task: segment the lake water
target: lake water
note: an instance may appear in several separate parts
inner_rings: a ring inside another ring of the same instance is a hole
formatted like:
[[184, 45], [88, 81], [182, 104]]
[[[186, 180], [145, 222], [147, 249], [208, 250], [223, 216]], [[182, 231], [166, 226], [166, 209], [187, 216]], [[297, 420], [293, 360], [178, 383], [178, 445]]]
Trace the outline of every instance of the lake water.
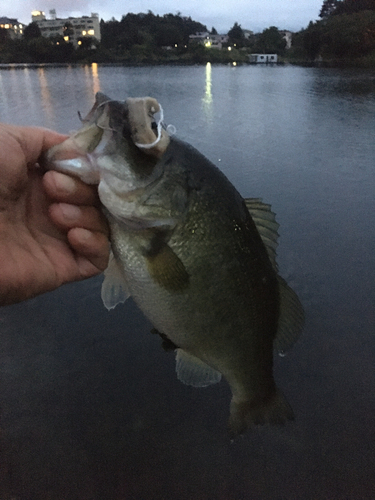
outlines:
[[147, 320], [130, 300], [108, 313], [100, 301], [100, 277], [78, 284], [69, 285], [29, 301], [0, 309], [0, 496], [1, 500], [117, 500], [160, 499], [164, 500], [375, 499], [375, 339], [375, 79], [374, 72], [282, 66], [115, 67], [94, 65], [83, 67], [10, 68], [0, 70], [0, 121], [18, 124], [42, 125], [66, 132], [79, 127], [77, 109], [84, 114], [92, 107], [95, 92], [99, 89], [115, 99], [152, 94], [163, 105], [166, 124], [174, 124], [178, 136], [194, 145], [225, 172], [244, 197], [259, 197], [271, 204], [280, 224], [279, 270], [300, 296], [307, 316], [303, 336], [286, 357], [276, 359], [275, 378], [295, 410], [296, 420], [281, 428], [261, 427], [230, 444], [226, 431], [230, 394], [225, 381], [205, 389], [188, 388], [176, 380], [173, 355], [163, 351]]

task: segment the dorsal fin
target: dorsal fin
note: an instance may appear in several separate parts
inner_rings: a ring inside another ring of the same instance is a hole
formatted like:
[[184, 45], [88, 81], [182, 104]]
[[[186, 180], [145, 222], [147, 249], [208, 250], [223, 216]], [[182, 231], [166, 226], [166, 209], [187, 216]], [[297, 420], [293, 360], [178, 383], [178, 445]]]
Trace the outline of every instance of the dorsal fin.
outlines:
[[271, 206], [262, 202], [262, 200], [257, 198], [248, 198], [244, 200], [247, 208], [251, 216], [266, 247], [267, 253], [276, 272], [278, 268], [276, 260], [276, 250], [278, 243], [279, 234], [278, 233], [279, 224], [276, 222], [275, 215], [271, 210]]
[[[281, 353], [289, 349], [298, 339], [302, 331], [304, 323], [304, 311], [298, 297], [295, 293], [287, 284], [283, 278], [278, 275], [277, 277], [279, 285], [280, 299], [280, 313], [277, 333], [274, 342], [274, 349]], [[261, 199], [251, 198], [245, 200], [246, 206], [253, 220], [266, 247], [267, 252], [271, 262], [276, 272], [278, 272], [278, 268], [276, 260], [276, 250], [279, 236], [278, 231], [279, 225], [275, 219], [275, 215], [271, 210], [271, 205], [263, 203]]]
[[296, 293], [289, 287], [284, 279], [277, 275], [279, 285], [280, 299], [280, 312], [277, 333], [273, 343], [274, 349], [280, 353], [280, 354], [292, 347], [299, 337], [302, 331], [304, 324], [304, 313], [302, 305]]

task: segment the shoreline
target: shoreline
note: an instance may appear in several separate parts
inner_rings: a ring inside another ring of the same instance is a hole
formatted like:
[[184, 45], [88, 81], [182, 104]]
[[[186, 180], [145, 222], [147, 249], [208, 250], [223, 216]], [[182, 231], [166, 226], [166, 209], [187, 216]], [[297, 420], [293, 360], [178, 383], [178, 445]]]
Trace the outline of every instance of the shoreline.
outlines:
[[135, 60], [113, 61], [103, 61], [87, 60], [67, 62], [28, 62], [22, 63], [20, 62], [0, 63], [0, 70], [23, 69], [53, 68], [64, 67], [80, 67], [95, 64], [99, 66], [136, 67], [159, 66], [203, 66], [208, 63], [219, 66], [262, 66], [272, 67], [292, 65], [293, 66], [320, 68], [343, 68], [374, 69], [375, 65], [375, 61], [373, 58], [367, 59], [356, 59], [352, 60], [348, 59], [343, 60], [335, 59], [314, 61], [296, 60], [284, 58], [275, 63], [255, 63], [244, 60], [210, 61], [193, 61], [184, 59], [162, 60], [149, 60], [139, 61]]

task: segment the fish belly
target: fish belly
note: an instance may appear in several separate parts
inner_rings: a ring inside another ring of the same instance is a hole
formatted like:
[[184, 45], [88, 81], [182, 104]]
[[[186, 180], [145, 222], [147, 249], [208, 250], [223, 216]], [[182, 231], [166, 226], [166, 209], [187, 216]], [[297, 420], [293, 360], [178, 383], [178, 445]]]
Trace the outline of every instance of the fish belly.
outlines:
[[157, 330], [165, 335], [176, 345], [223, 374], [230, 386], [233, 394], [231, 406], [230, 429], [233, 435], [243, 432], [254, 423], [280, 423], [292, 417], [292, 410], [281, 393], [277, 390], [273, 377], [273, 337], [277, 321], [271, 309], [275, 309], [271, 293], [264, 293], [264, 300], [269, 301], [269, 309], [265, 303], [259, 308], [259, 300], [255, 300], [254, 295], [229, 284], [233, 281], [233, 265], [229, 265], [231, 272], [231, 279], [225, 279], [225, 270], [221, 269], [216, 274], [209, 271], [204, 276], [195, 274], [187, 261], [184, 262], [190, 277], [189, 285], [185, 290], [173, 293], [154, 282], [148, 270], [144, 256], [140, 253], [136, 236], [112, 225], [113, 241], [112, 245], [117, 258], [121, 264], [131, 295], [139, 307]]

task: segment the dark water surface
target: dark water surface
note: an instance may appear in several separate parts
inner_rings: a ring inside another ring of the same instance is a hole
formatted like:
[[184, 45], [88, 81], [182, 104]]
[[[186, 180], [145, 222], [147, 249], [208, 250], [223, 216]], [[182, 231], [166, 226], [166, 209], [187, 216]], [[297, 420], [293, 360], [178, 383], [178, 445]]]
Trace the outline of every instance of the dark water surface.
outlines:
[[79, 126], [76, 110], [86, 113], [93, 104], [94, 92], [100, 89], [115, 99], [152, 94], [163, 105], [166, 123], [175, 125], [178, 136], [197, 147], [226, 173], [244, 197], [261, 197], [273, 207], [280, 225], [279, 270], [302, 299], [306, 313], [306, 328], [299, 342], [285, 358], [276, 358], [275, 377], [294, 409], [297, 420], [281, 428], [259, 428], [230, 444], [226, 432], [230, 395], [226, 382], [201, 390], [182, 385], [175, 377], [173, 355], [162, 351], [159, 338], [150, 334], [151, 326], [131, 300], [108, 313], [100, 301], [100, 277], [78, 284], [73, 284], [24, 303], [0, 309], [0, 500], [84, 500], [161, 499], [165, 500], [375, 499], [375, 404], [374, 391], [375, 340], [375, 76], [365, 71], [283, 67], [171, 67], [129, 68], [93, 65], [85, 67], [8, 69], [0, 71], [0, 121], [18, 124], [42, 125], [66, 132]]

